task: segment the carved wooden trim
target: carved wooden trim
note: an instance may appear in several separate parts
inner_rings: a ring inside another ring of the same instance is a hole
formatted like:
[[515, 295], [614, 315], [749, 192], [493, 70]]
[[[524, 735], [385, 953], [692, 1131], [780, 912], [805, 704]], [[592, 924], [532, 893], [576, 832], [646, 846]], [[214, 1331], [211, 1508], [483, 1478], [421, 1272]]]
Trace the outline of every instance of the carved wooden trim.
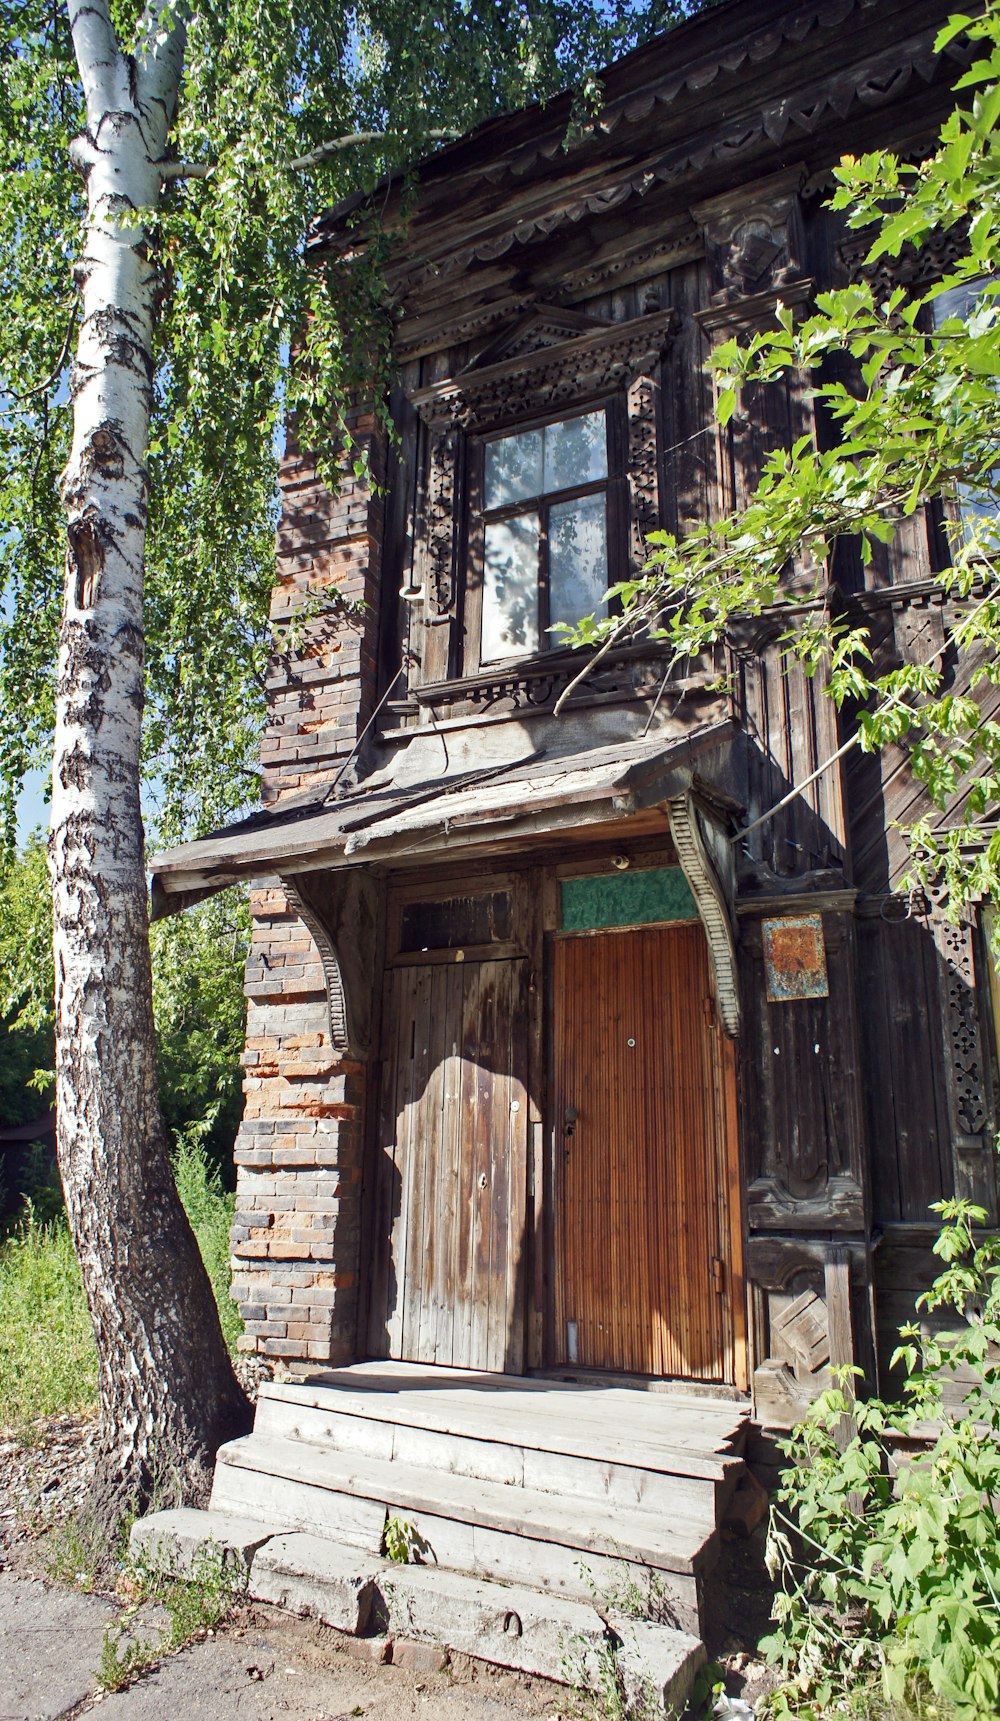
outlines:
[[739, 988], [731, 908], [732, 884], [725, 877], [725, 871], [731, 867], [731, 845], [712, 819], [700, 809], [695, 795], [689, 791], [683, 795], [671, 798], [667, 804], [671, 833], [681, 866], [691, 887], [708, 941], [715, 982], [717, 1003], [723, 1027], [728, 1036], [735, 1037], [739, 1029]]
[[347, 1019], [346, 998], [338, 954], [333, 942], [319, 917], [288, 878], [282, 878], [282, 887], [289, 904], [309, 931], [318, 952], [324, 975], [327, 996], [329, 1027], [332, 1047], [338, 1051], [346, 1052], [350, 1049]]
[[641, 374], [631, 382], [627, 395], [627, 432], [628, 440], [627, 473], [630, 502], [630, 544], [632, 561], [636, 570], [641, 570], [647, 559], [646, 538], [659, 526], [659, 483], [657, 437], [658, 401], [658, 384], [651, 375]]
[[863, 1229], [866, 1222], [865, 1190], [856, 1178], [844, 1172], [830, 1176], [818, 1193], [805, 1197], [794, 1196], [771, 1174], [754, 1179], [747, 1188], [747, 1215], [750, 1228], [820, 1232], [841, 1229]]
[[467, 430], [487, 429], [533, 414], [543, 414], [601, 391], [610, 391], [655, 368], [678, 321], [672, 308], [625, 322], [603, 326], [576, 337], [495, 363], [477, 367], [413, 393], [411, 398], [419, 415], [432, 429], [455, 425]]
[[[985, 1151], [991, 1122], [988, 1100], [986, 1064], [979, 1017], [972, 926], [966, 918], [956, 924], [948, 920], [938, 902], [928, 919], [938, 956], [946, 1071], [954, 1145], [963, 1159], [955, 1158], [956, 1193], [972, 1195], [968, 1182], [974, 1172], [964, 1158]], [[930, 895], [940, 897], [942, 891], [931, 889]], [[982, 1193], [978, 1188], [972, 1199], [981, 1199]]]
[[458, 436], [454, 427], [436, 430], [430, 442], [427, 497], [427, 542], [431, 608], [435, 615], [442, 616], [451, 613], [455, 602], [456, 463], [458, 450]]
[[837, 261], [850, 283], [869, 283], [876, 300], [888, 298], [897, 287], [924, 288], [947, 275], [968, 251], [968, 236], [965, 225], [932, 234], [920, 247], [905, 246], [898, 257], [881, 256], [870, 265], [866, 261], [875, 230], [849, 233], [837, 247]]

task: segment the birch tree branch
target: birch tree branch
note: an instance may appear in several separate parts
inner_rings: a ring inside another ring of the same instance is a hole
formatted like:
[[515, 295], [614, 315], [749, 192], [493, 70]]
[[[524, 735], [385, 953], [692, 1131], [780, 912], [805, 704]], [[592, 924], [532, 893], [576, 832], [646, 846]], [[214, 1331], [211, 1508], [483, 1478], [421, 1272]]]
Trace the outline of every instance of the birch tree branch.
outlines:
[[[291, 172], [304, 171], [323, 162], [346, 149], [385, 140], [391, 134], [379, 131], [353, 132], [328, 141], [300, 156], [293, 158], [282, 164], [284, 170]], [[164, 162], [161, 166], [161, 178], [166, 182], [208, 178], [216, 171], [218, 163]], [[426, 135], [428, 139], [435, 141], [453, 140], [463, 134], [453, 129], [431, 129]]]
[[148, 0], [138, 31], [137, 62], [138, 98], [143, 117], [152, 131], [149, 144], [159, 153], [164, 146], [179, 94], [191, 7], [188, 0]]
[[68, 0], [68, 18], [72, 42], [84, 93], [89, 130], [96, 136], [102, 119], [110, 112], [131, 109], [133, 101], [126, 62], [120, 50], [111, 17], [108, 0]]

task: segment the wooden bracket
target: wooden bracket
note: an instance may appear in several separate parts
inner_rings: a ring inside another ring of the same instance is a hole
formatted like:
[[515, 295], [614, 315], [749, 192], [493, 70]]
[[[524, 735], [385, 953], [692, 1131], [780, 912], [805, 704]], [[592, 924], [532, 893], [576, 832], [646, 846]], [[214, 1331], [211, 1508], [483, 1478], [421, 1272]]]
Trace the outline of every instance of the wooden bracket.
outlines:
[[731, 847], [725, 832], [699, 803], [693, 791], [688, 791], [667, 801], [671, 833], [681, 866], [691, 888], [708, 941], [720, 1018], [726, 1035], [735, 1037], [739, 1029], [739, 991], [731, 905], [732, 893], [722, 881], [732, 868]]
[[289, 903], [307, 927], [320, 957], [326, 987], [331, 1045], [337, 1051], [363, 1061], [370, 1051], [375, 928], [377, 922], [374, 881], [358, 869], [344, 871], [282, 877], [282, 885]]

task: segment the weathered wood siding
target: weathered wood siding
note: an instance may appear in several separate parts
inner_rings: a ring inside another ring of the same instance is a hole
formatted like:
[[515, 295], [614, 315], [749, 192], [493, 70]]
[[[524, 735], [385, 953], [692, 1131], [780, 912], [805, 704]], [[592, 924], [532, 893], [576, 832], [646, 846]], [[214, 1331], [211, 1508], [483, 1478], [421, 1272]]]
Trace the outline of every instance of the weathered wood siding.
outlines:
[[448, 963], [395, 967], [387, 977], [384, 1070], [374, 1229], [376, 1255], [369, 1318], [369, 1343], [372, 1356], [501, 1372], [518, 1372], [523, 1368], [528, 1105], [525, 959]]

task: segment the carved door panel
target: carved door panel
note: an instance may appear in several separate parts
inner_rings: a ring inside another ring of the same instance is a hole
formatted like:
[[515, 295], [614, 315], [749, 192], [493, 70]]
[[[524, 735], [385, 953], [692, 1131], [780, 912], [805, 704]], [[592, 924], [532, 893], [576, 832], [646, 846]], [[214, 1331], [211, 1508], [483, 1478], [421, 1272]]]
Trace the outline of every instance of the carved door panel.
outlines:
[[491, 1371], [520, 1372], [523, 1366], [523, 1307], [527, 1124], [526, 961], [517, 959], [437, 962], [396, 968], [387, 975], [386, 1032], [376, 1192], [375, 1262], [369, 1324], [369, 1349], [373, 1356]]
[[745, 1384], [732, 1053], [715, 1024], [706, 940], [700, 923], [688, 925], [563, 937], [553, 943], [554, 1057], [553, 1109], [556, 1149], [555, 1221], [557, 1254], [554, 1363]]

